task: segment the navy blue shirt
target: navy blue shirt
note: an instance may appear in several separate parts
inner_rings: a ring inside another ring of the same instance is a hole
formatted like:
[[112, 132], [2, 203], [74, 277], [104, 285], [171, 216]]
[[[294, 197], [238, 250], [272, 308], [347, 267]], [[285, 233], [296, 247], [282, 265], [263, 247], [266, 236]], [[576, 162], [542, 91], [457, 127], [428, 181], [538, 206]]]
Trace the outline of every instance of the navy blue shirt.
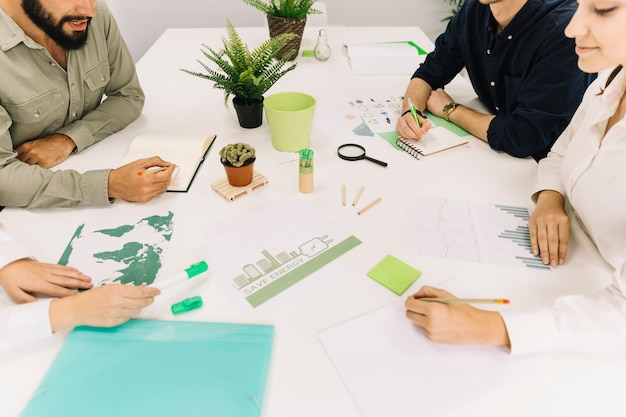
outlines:
[[489, 6], [481, 4], [476, 0], [467, 0], [457, 14], [449, 23], [445, 32], [436, 39], [435, 48], [412, 76], [424, 79], [433, 89], [445, 87], [465, 66], [473, 87], [480, 100], [495, 117], [490, 124], [487, 133], [488, 142], [492, 149], [505, 152], [516, 157], [532, 157], [538, 160], [545, 157], [550, 148], [567, 125], [580, 102], [586, 88], [596, 75], [583, 73], [578, 67], [574, 40], [565, 37], [564, 30], [576, 10], [576, 0], [529, 0], [506, 27], [497, 34], [497, 23], [491, 13]]

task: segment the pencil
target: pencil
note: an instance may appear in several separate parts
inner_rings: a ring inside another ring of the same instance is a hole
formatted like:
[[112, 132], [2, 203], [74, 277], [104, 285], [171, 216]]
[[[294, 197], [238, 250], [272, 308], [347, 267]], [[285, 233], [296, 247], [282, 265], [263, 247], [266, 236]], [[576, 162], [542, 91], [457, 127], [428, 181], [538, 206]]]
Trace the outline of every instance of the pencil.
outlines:
[[511, 303], [509, 299], [494, 299], [472, 298], [437, 298], [425, 297], [423, 298], [417, 298], [418, 300], [423, 301], [428, 301], [444, 303], [486, 303], [507, 304]]
[[140, 171], [139, 170], [137, 174], [140, 176], [150, 173], [154, 173], [166, 170], [169, 167], [152, 167], [145, 170]]
[[422, 127], [422, 125], [418, 117], [417, 110], [412, 101], [410, 97], [408, 99], [409, 108], [414, 119], [420, 128]]
[[371, 203], [360, 210], [360, 211], [356, 214], [361, 215], [374, 206], [379, 203], [382, 199], [383, 198], [378, 198]]
[[344, 183], [342, 186], [342, 205], [345, 206], [346, 206], [346, 187]]
[[354, 202], [353, 200], [352, 206], [356, 206], [356, 205], [360, 199], [360, 198], [362, 195], [364, 190], [364, 186], [361, 186], [355, 197]]

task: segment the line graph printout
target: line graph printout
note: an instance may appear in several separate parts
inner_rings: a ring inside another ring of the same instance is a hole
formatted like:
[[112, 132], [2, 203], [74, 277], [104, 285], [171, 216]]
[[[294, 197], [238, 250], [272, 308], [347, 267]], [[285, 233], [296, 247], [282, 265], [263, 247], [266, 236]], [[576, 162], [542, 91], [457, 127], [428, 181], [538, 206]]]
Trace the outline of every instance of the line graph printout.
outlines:
[[506, 265], [545, 269], [551, 269], [542, 263], [540, 257], [533, 255], [531, 251], [528, 222], [530, 216], [527, 208], [513, 206], [452, 201], [445, 199], [433, 199], [414, 197], [409, 199], [407, 206], [406, 237], [405, 241], [407, 251], [429, 256], [451, 259], [458, 259]]

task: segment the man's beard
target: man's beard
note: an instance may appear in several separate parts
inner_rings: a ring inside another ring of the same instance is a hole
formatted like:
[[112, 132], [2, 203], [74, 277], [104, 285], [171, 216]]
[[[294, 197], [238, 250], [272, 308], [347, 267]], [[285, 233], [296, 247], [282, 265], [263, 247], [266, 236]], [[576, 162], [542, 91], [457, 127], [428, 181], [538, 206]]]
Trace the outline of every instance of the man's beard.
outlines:
[[66, 50], [74, 50], [82, 48], [85, 44], [88, 36], [88, 29], [91, 18], [87, 17], [87, 26], [85, 30], [76, 32], [69, 34], [63, 31], [63, 26], [65, 22], [76, 20], [84, 20], [86, 16], [65, 16], [57, 22], [54, 22], [50, 13], [45, 10], [41, 4], [40, 0], [22, 0], [22, 7], [24, 11], [33, 22], [61, 47]]

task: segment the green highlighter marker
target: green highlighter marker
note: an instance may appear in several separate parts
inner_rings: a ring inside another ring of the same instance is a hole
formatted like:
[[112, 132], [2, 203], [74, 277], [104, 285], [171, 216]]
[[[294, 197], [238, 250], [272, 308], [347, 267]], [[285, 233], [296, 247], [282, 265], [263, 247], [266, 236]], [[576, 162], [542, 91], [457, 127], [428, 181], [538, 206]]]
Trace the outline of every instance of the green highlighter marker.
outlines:
[[408, 100], [409, 108], [414, 119], [420, 128], [422, 127], [422, 125], [418, 117], [417, 110], [412, 101], [411, 98], [408, 98]]
[[175, 275], [172, 277], [156, 283], [151, 286], [163, 290], [177, 283], [185, 281], [198, 275], [208, 270], [208, 265], [205, 261], [201, 261], [192, 265], [183, 272]]
[[201, 296], [195, 296], [186, 299], [180, 302], [176, 303], [171, 306], [171, 312], [175, 315], [193, 310], [201, 307], [203, 303]]

